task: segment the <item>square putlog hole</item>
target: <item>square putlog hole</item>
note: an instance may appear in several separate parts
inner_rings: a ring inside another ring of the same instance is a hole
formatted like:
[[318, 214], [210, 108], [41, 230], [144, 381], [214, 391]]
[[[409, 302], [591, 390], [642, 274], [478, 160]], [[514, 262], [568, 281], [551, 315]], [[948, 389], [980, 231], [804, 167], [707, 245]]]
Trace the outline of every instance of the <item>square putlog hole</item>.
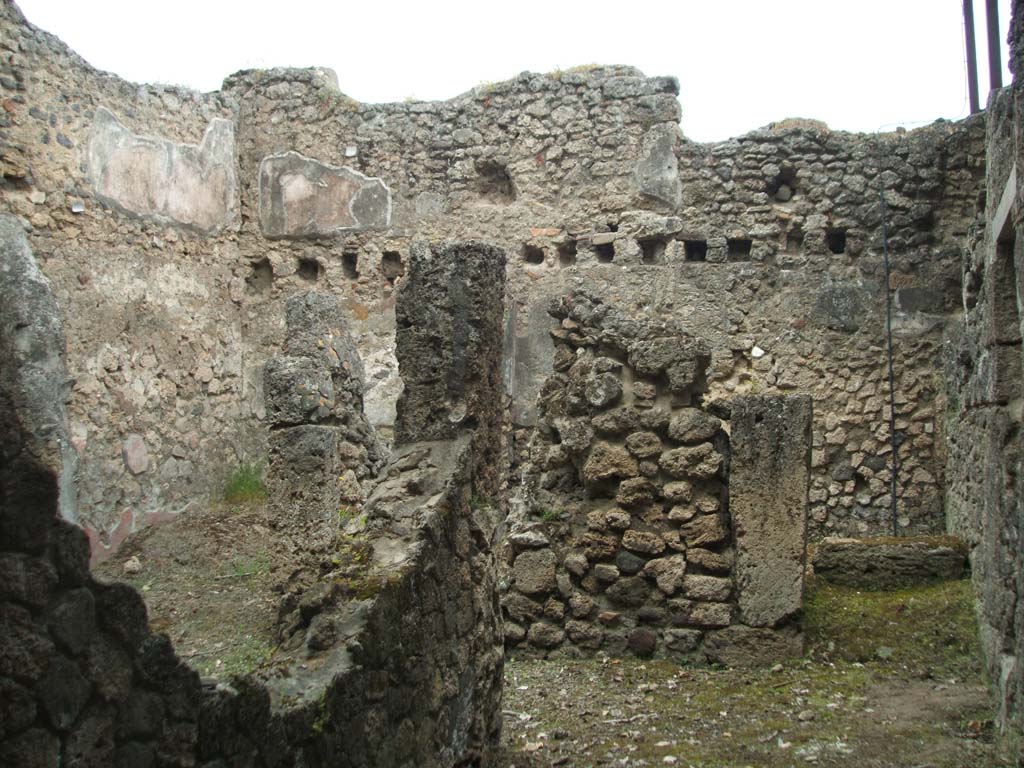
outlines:
[[400, 253], [396, 251], [385, 251], [382, 256], [381, 265], [381, 271], [388, 283], [393, 285], [405, 272], [405, 268]]
[[845, 229], [828, 228], [825, 234], [827, 247], [830, 252], [837, 255], [845, 253], [847, 245], [847, 234]]
[[752, 241], [747, 238], [727, 238], [727, 253], [729, 262], [737, 262], [750, 261], [751, 257]]
[[702, 262], [706, 261], [708, 248], [706, 240], [684, 240], [684, 260], [688, 262]]
[[342, 263], [343, 271], [346, 277], [353, 280], [359, 278], [359, 263], [358, 252], [354, 250], [345, 250], [342, 254]]
[[324, 270], [323, 266], [314, 258], [300, 257], [297, 262], [297, 268], [296, 273], [302, 279], [311, 282], [315, 282], [323, 276]]
[[613, 243], [603, 243], [594, 246], [594, 251], [598, 261], [604, 263], [610, 263], [613, 261], [615, 253]]
[[566, 268], [575, 265], [577, 257], [577, 245], [575, 240], [570, 240], [557, 246], [557, 256], [559, 267]]
[[524, 244], [522, 248], [521, 255], [524, 262], [533, 265], [540, 265], [544, 263], [546, 258], [545, 250], [541, 247], [529, 244]]
[[665, 256], [667, 245], [665, 238], [646, 238], [638, 241], [641, 248], [642, 260], [643, 264], [663, 264], [665, 260]]

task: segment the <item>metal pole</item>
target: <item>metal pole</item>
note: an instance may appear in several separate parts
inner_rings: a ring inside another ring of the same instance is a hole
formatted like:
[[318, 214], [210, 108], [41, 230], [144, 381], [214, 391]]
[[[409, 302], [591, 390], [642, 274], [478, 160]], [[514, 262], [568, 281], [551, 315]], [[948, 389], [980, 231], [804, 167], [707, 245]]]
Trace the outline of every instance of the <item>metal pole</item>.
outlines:
[[963, 0], [963, 9], [966, 49], [968, 83], [970, 106], [970, 114], [977, 114], [980, 110], [979, 91], [973, 5], [973, 0]]
[[997, 0], [986, 0], [986, 15], [987, 19], [989, 63], [990, 90], [998, 89], [1002, 87], [1001, 48], [1002, 42], [999, 21]]

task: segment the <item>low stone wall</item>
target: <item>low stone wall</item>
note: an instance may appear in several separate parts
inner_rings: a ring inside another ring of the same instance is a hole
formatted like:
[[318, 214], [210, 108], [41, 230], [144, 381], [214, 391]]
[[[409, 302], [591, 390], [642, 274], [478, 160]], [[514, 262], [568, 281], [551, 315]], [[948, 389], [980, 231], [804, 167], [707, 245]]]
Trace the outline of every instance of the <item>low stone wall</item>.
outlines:
[[453, 441], [408, 444], [399, 449], [366, 506], [367, 523], [339, 539], [332, 557], [339, 564], [293, 602], [294, 610], [284, 616], [287, 630], [278, 659], [284, 671], [259, 681], [249, 678], [218, 687], [203, 699], [197, 753], [200, 766], [243, 765], [276, 766], [445, 766], [488, 763], [500, 737], [503, 654], [493, 551], [499, 510], [471, 505], [477, 452], [468, 433]]
[[[807, 526], [811, 399], [748, 396], [718, 403], [713, 411], [704, 404], [708, 347], [675, 325], [629, 315], [591, 295], [577, 291], [553, 303], [556, 372], [543, 386], [538, 427], [528, 454], [517, 456], [523, 483], [506, 549], [510, 588], [503, 600], [508, 646], [540, 653], [608, 651], [750, 664], [800, 654], [799, 626], [791, 621], [801, 610]], [[735, 653], [738, 644], [764, 647], [755, 653]]]

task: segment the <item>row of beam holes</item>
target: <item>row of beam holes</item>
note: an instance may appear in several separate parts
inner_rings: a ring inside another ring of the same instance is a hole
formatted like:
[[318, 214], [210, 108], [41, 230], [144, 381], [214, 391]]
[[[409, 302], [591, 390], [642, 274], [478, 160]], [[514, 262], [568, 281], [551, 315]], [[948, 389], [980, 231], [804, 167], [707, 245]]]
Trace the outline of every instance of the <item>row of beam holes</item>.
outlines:
[[[825, 234], [826, 245], [829, 251], [837, 256], [846, 252], [847, 244], [847, 234], [845, 229], [837, 228], [827, 228]], [[802, 251], [804, 239], [804, 232], [800, 226], [794, 226], [787, 234], [785, 252], [791, 254], [796, 254]]]
[[[638, 241], [641, 248], [642, 262], [646, 264], [663, 264], [668, 242], [667, 238], [645, 238]], [[751, 261], [752, 240], [748, 238], [727, 238], [727, 256], [729, 262], [740, 262]], [[684, 240], [684, 259], [688, 262], [705, 262], [707, 255], [707, 240]], [[826, 232], [826, 243], [830, 252], [838, 255], [846, 252], [846, 230], [829, 228]], [[539, 246], [523, 244], [522, 257], [525, 262], [535, 265], [544, 264], [546, 257], [546, 251]], [[570, 241], [558, 246], [558, 260], [561, 267], [571, 266], [576, 260], [576, 241]], [[803, 233], [801, 228], [796, 227], [787, 234], [787, 252], [796, 253], [803, 247]], [[614, 244], [603, 243], [593, 246], [597, 260], [602, 263], [611, 263], [614, 259]]]
[[[556, 256], [559, 267], [564, 268], [571, 267], [576, 263], [577, 251], [576, 241], [572, 240], [556, 245]], [[522, 261], [532, 265], [541, 265], [545, 263], [548, 254], [543, 247], [530, 244], [524, 244], [521, 251]]]
[[[251, 264], [251, 271], [246, 281], [249, 291], [256, 294], [269, 293], [274, 278], [272, 265], [268, 259], [264, 258]], [[385, 251], [382, 256], [380, 270], [387, 283], [393, 286], [406, 271], [400, 253], [396, 251]], [[325, 268], [316, 258], [298, 257], [296, 263], [296, 276], [307, 282], [316, 282], [325, 276]], [[352, 281], [360, 277], [358, 253], [355, 249], [345, 249], [342, 254], [342, 266], [345, 276]]]

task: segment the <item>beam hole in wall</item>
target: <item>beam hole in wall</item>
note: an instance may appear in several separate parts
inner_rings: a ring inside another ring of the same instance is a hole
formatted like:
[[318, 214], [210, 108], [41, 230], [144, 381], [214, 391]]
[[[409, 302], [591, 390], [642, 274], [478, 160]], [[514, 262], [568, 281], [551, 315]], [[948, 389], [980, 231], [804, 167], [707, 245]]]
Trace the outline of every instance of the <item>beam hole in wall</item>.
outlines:
[[479, 197], [489, 202], [501, 204], [508, 204], [514, 202], [516, 198], [516, 192], [514, 184], [506, 166], [494, 160], [478, 160], [475, 165], [477, 174], [475, 185], [475, 190]]
[[531, 244], [523, 244], [521, 252], [522, 261], [532, 265], [540, 265], [545, 262], [546, 254], [544, 248]]
[[302, 279], [311, 282], [315, 282], [323, 276], [324, 270], [323, 266], [315, 258], [303, 257], [299, 257], [297, 261], [297, 275]]
[[847, 238], [847, 234], [845, 229], [833, 228], [827, 228], [825, 234], [827, 247], [830, 252], [838, 255], [846, 252]]
[[801, 252], [803, 247], [804, 237], [803, 228], [799, 225], [794, 225], [786, 234], [785, 252], [789, 254], [797, 254]]
[[734, 262], [750, 261], [751, 255], [752, 241], [747, 238], [727, 238], [727, 252], [729, 261]]
[[405, 267], [400, 253], [396, 251], [384, 251], [382, 257], [380, 268], [383, 275], [389, 284], [394, 285], [397, 280], [405, 274]]
[[641, 249], [642, 261], [645, 264], [664, 264], [667, 243], [664, 238], [656, 237], [654, 238], [645, 238], [638, 241]]
[[577, 244], [575, 240], [570, 240], [557, 245], [557, 251], [558, 263], [560, 267], [564, 268], [572, 266], [576, 263], [577, 253]]
[[607, 222], [606, 226], [609, 232], [613, 233], [617, 233], [619, 231], [619, 227], [617, 223], [613, 222]]
[[250, 273], [246, 278], [246, 285], [249, 292], [255, 294], [265, 294], [269, 292], [271, 288], [273, 280], [273, 269], [269, 259], [263, 258], [250, 263]]
[[684, 240], [684, 259], [688, 262], [702, 262], [706, 261], [707, 253], [707, 240]]
[[598, 261], [604, 263], [611, 263], [614, 258], [614, 243], [602, 243], [594, 246], [594, 252]]
[[345, 276], [349, 279], [354, 280], [359, 277], [359, 260], [358, 253], [355, 249], [347, 248], [342, 252], [342, 265]]
[[791, 168], [784, 168], [767, 182], [765, 190], [767, 194], [778, 202], [788, 202], [797, 193], [796, 176], [795, 170]]

